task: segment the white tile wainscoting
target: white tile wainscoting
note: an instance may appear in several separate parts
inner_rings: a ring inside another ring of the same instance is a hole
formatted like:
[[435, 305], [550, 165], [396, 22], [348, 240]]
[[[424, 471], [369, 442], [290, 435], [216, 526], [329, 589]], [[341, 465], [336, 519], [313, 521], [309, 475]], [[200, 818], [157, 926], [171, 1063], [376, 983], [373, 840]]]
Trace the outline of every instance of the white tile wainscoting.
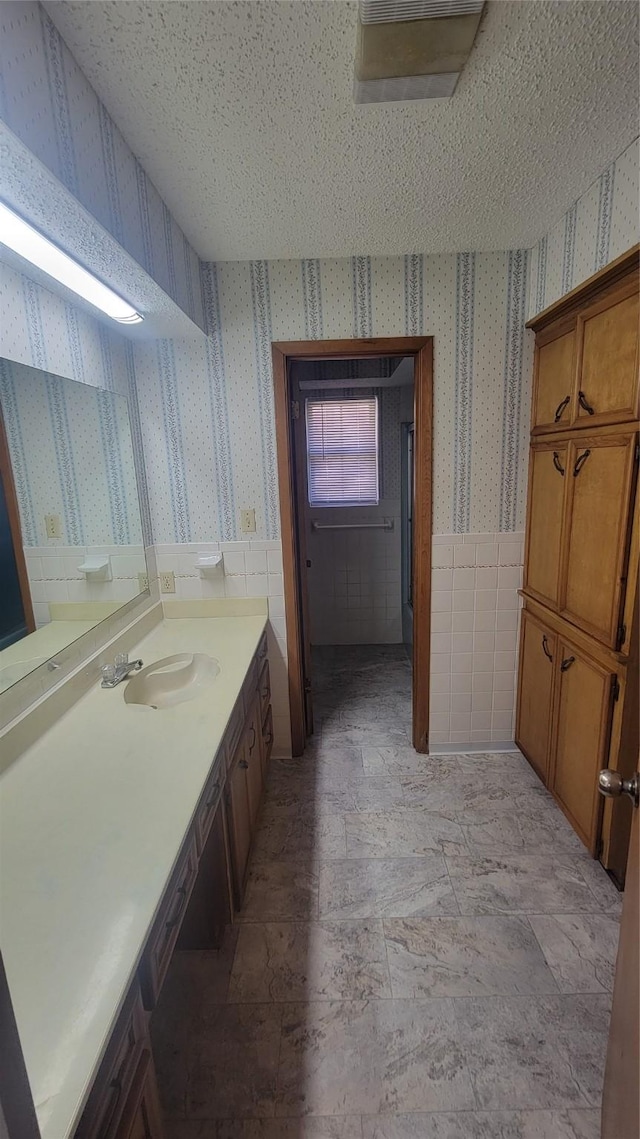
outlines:
[[505, 533], [445, 534], [433, 536], [430, 728], [430, 750], [434, 751], [481, 745], [513, 742], [518, 629], [522, 575], [524, 534], [520, 532]]
[[[49, 605], [53, 603], [117, 602], [124, 604], [140, 592], [138, 576], [147, 572], [144, 549], [142, 544], [86, 546], [72, 546], [52, 543], [46, 546], [27, 546], [24, 551], [36, 625], [37, 629], [51, 620]], [[110, 558], [112, 580], [102, 580], [86, 575], [77, 568], [87, 556], [104, 555]]]

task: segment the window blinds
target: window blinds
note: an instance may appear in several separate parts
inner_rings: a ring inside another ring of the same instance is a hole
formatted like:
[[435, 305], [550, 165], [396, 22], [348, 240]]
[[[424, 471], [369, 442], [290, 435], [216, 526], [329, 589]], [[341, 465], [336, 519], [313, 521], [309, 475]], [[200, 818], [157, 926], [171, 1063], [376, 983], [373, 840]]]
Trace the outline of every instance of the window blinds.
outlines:
[[306, 401], [306, 417], [309, 503], [313, 506], [376, 505], [379, 500], [378, 425], [378, 399], [372, 398], [324, 401], [310, 400]]

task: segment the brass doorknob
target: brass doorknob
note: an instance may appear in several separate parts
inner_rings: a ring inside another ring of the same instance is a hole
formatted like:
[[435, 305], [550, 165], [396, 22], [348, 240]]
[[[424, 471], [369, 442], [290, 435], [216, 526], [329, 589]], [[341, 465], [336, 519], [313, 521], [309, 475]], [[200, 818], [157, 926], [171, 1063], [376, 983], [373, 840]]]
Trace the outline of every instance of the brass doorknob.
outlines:
[[598, 789], [603, 796], [615, 798], [625, 794], [631, 797], [636, 807], [640, 804], [640, 773], [636, 773], [633, 777], [626, 779], [616, 770], [605, 769], [600, 771], [598, 778]]

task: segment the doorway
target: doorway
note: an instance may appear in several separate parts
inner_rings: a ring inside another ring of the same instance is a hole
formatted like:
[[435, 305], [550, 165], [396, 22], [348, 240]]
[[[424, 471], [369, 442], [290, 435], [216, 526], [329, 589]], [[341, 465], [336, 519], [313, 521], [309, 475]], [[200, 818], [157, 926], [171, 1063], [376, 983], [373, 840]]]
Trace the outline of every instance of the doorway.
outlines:
[[413, 414], [404, 416], [414, 424], [412, 455], [413, 479], [411, 540], [412, 590], [412, 743], [417, 752], [428, 752], [432, 480], [432, 337], [406, 337], [324, 341], [277, 342], [272, 345], [282, 537], [292, 745], [293, 756], [301, 756], [307, 739], [313, 731], [313, 678], [308, 571], [309, 483], [305, 400], [296, 371], [298, 365], [316, 363], [318, 376], [322, 379], [322, 366], [334, 361], [372, 362], [383, 359], [406, 360], [413, 372]]

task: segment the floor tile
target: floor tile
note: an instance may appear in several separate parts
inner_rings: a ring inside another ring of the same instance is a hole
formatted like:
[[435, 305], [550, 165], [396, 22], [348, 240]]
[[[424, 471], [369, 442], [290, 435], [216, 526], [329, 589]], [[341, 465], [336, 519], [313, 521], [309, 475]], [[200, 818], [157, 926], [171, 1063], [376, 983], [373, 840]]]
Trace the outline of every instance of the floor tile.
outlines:
[[457, 817], [470, 850], [475, 853], [500, 856], [518, 852], [536, 854], [542, 851], [560, 850], [580, 855], [584, 852], [584, 846], [576, 834], [566, 825], [566, 821], [556, 809], [556, 813], [532, 809], [528, 811], [480, 810], [461, 812]]
[[405, 807], [400, 809], [345, 815], [347, 858], [401, 857], [420, 856], [431, 852], [454, 853], [467, 850], [465, 839], [459, 824], [435, 812]]
[[230, 1120], [196, 1120], [173, 1122], [167, 1132], [166, 1139], [362, 1139], [362, 1125], [360, 1116], [349, 1117], [310, 1117], [290, 1119]]
[[565, 1112], [543, 1111], [507, 1112], [467, 1112], [402, 1115], [387, 1117], [363, 1117], [363, 1139], [600, 1139], [600, 1113], [596, 1111], [577, 1109]]
[[341, 815], [323, 815], [315, 817], [310, 813], [305, 816], [287, 815], [270, 812], [264, 809], [252, 853], [253, 865], [267, 861], [304, 860], [312, 861], [321, 859], [342, 858], [346, 857], [346, 840], [344, 820]]
[[478, 914], [515, 912], [546, 913], [596, 912], [600, 907], [584, 877], [581, 860], [564, 854], [551, 857], [511, 854], [500, 858], [485, 858], [475, 855], [447, 857], [446, 863], [462, 914]]
[[600, 1100], [608, 1030], [609, 1008], [608, 995], [578, 995], [474, 998], [455, 1001], [455, 1007], [466, 1064], [471, 1075], [478, 1107], [486, 1109], [513, 1109], [597, 1107]]
[[243, 908], [237, 916], [238, 922], [269, 921], [312, 921], [318, 917], [318, 869], [309, 863], [269, 862], [251, 866], [248, 877]]
[[385, 919], [384, 925], [393, 997], [420, 997], [471, 996], [517, 993], [554, 993], [558, 991], [556, 983], [527, 919], [519, 916], [493, 916], [489, 917], [468, 917]]
[[268, 923], [244, 926], [240, 932], [229, 990], [229, 1002], [286, 1001], [305, 1001], [382, 998], [391, 996], [384, 934], [380, 920], [325, 922], [301, 924]]
[[187, 1115], [191, 1118], [222, 1118], [271, 1117], [275, 1113], [278, 1064], [283, 1006], [277, 1004], [220, 1005], [190, 1025], [189, 1054], [189, 1075], [187, 1093]]
[[619, 924], [617, 917], [604, 914], [570, 914], [566, 915], [532, 915], [529, 920], [549, 966], [562, 992], [573, 993], [612, 991], [618, 942]]
[[319, 869], [319, 896], [320, 916], [324, 919], [369, 918], [379, 916], [399, 917], [459, 913], [458, 906], [442, 856], [435, 854], [428, 858], [349, 860], [326, 863]]
[[464, 1067], [452, 1005], [447, 1001], [388, 1001], [334, 1002], [284, 1006], [276, 1114], [376, 1114], [400, 1111], [471, 1109], [475, 1104], [470, 1078]]

